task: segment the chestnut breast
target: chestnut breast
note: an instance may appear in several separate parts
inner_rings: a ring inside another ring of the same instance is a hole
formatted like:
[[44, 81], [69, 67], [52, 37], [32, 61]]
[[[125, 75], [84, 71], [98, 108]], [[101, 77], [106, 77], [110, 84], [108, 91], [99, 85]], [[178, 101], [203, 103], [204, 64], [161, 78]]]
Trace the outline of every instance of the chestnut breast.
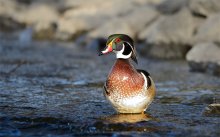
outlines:
[[122, 59], [117, 59], [117, 60], [109, 74], [106, 84], [107, 87], [111, 95], [112, 94], [119, 94], [126, 97], [134, 95], [142, 91], [144, 83], [144, 79], [142, 75], [136, 71], [136, 70], [133, 66], [128, 60]]

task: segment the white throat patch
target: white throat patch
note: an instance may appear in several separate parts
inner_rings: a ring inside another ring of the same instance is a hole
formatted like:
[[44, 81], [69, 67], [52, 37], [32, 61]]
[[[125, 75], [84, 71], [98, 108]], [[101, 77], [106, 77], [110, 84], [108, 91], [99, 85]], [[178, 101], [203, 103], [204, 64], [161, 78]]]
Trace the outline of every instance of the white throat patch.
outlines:
[[131, 50], [130, 54], [126, 55], [123, 55], [124, 49], [125, 49], [125, 45], [123, 43], [123, 48], [119, 51], [115, 51], [116, 55], [116, 59], [117, 58], [127, 59], [131, 57], [132, 53], [132, 52]]

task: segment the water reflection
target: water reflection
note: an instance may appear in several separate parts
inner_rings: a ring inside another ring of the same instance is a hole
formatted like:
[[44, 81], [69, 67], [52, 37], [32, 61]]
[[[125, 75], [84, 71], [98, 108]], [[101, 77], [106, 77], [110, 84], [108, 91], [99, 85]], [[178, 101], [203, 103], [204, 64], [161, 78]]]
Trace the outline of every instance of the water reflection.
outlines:
[[154, 118], [148, 114], [146, 113], [144, 114], [115, 114], [108, 116], [102, 118], [102, 120], [103, 120], [110, 123], [134, 123], [146, 121], [155, 120], [155, 118]]

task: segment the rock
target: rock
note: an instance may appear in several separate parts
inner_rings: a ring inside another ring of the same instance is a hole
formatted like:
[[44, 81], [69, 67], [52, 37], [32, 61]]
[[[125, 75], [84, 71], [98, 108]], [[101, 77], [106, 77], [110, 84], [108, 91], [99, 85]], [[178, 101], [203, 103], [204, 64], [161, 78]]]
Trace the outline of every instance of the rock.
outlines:
[[96, 7], [91, 7], [87, 6], [89, 7], [83, 7], [76, 9], [75, 8], [67, 10], [62, 16], [62, 18], [70, 21], [74, 21], [83, 23], [85, 27], [85, 29], [91, 29], [97, 27], [106, 22], [109, 17], [102, 12], [104, 11], [98, 11], [100, 10]]
[[135, 33], [136, 36], [143, 28], [149, 26], [149, 24], [150, 24], [158, 18], [159, 14], [156, 10], [149, 6], [140, 6], [140, 7], [134, 10], [134, 11], [122, 18], [121, 18], [122, 20], [120, 21], [128, 23], [128, 25], [130, 25], [132, 29]]
[[[114, 1], [116, 0], [105, 2], [98, 0], [94, 0], [92, 1], [88, 1], [87, 3], [79, 1], [66, 1], [67, 3], [71, 3], [68, 5], [74, 5], [76, 6], [72, 8], [67, 10], [63, 13], [62, 18], [58, 23], [58, 32], [56, 36], [61, 38], [62, 39], [71, 39], [75, 37], [84, 32], [87, 32], [93, 29], [99, 28], [99, 27], [103, 25], [104, 23], [108, 27], [114, 26], [116, 22], [117, 25], [118, 24], [118, 20], [114, 20], [111, 25], [105, 22], [110, 22], [109, 20], [118, 16], [124, 15], [135, 8], [133, 5], [135, 1], [128, 1], [124, 0]], [[124, 30], [122, 29], [129, 30], [125, 32], [130, 32], [129, 28], [130, 29], [128, 25], [124, 26], [120, 25], [122, 30]], [[102, 26], [99, 32], [105, 31], [107, 30], [102, 30]], [[75, 7], [79, 7], [80, 8], [75, 8]], [[123, 11], [122, 9], [123, 6]]]
[[59, 17], [59, 15], [55, 8], [51, 6], [47, 5], [37, 4], [32, 4], [25, 10], [24, 10], [17, 14], [15, 18], [20, 22], [21, 22], [33, 27], [34, 34], [33, 37], [39, 39], [50, 39], [52, 38], [54, 33], [54, 29], [56, 29], [56, 23]]
[[186, 58], [192, 71], [206, 72], [207, 73], [220, 76], [220, 46], [217, 45], [213, 43], [201, 43], [196, 45], [187, 53]]
[[82, 20], [78, 20], [66, 19], [62, 18], [58, 20], [57, 24], [57, 28], [55, 36], [56, 39], [63, 40], [68, 40], [76, 38], [78, 36], [84, 32], [89, 30], [90, 29], [92, 28], [88, 28], [87, 24], [83, 21]]
[[78, 0], [63, 0], [61, 4], [59, 4], [64, 6], [62, 7], [67, 9], [74, 8], [75, 8], [76, 12], [79, 11], [83, 10], [86, 11], [90, 10], [94, 11], [92, 12], [84, 12], [84, 14], [89, 14], [93, 13], [95, 11], [97, 11], [96, 14], [105, 14], [106, 16], [110, 16], [114, 17], [115, 16], [129, 13], [130, 11], [138, 6], [144, 5], [147, 4], [156, 4], [160, 3], [165, 0], [127, 0], [115, 0], [107, 1], [103, 2], [102, 0], [86, 0], [82, 1]]
[[163, 14], [172, 14], [177, 12], [181, 10], [182, 8], [187, 6], [189, 2], [189, 0], [166, 0], [162, 2], [156, 6], [157, 10], [161, 12]]
[[191, 14], [188, 9], [184, 9], [174, 15], [160, 17], [157, 21], [145, 29], [138, 35], [138, 39], [143, 40], [145, 40], [145, 47], [143, 47], [143, 54], [158, 58], [184, 58], [186, 53], [188, 50], [191, 44], [192, 39], [194, 32], [198, 25], [198, 20], [194, 18]]
[[[116, 0], [108, 1], [104, 2], [100, 0], [93, 0], [91, 1], [86, 1], [88, 2], [82, 1], [67, 1], [68, 5], [73, 5], [73, 8], [71, 8], [65, 11], [63, 15], [64, 18], [69, 18], [67, 19], [74, 18], [86, 18], [84, 17], [96, 18], [97, 20], [97, 17], [107, 19], [121, 15], [124, 15], [130, 13], [128, 12], [136, 8], [136, 6], [134, 6], [135, 2], [133, 1], [120, 0]], [[91, 20], [90, 23], [92, 23]]]
[[3, 31], [8, 31], [6, 32], [11, 31], [13, 31], [23, 29], [25, 28], [25, 24], [20, 23], [16, 21], [9, 17], [0, 16], [0, 29], [1, 33]]
[[19, 4], [14, 0], [15, 1], [11, 0], [9, 0], [3, 1], [5, 0], [0, 0], [0, 31], [14, 31], [22, 29], [26, 26], [25, 25], [23, 22], [21, 22], [16, 18], [21, 11], [25, 9], [25, 6], [21, 4]]
[[218, 103], [214, 104], [211, 104], [207, 107], [205, 109], [204, 114], [208, 116], [213, 116], [214, 115], [219, 116], [220, 114], [220, 104], [216, 104]]
[[190, 8], [193, 13], [203, 16], [207, 17], [212, 14], [215, 13], [219, 12], [220, 10], [220, 4], [219, 0], [190, 0], [189, 5]]
[[135, 32], [132, 29], [129, 24], [125, 23], [123, 23], [120, 19], [116, 19], [109, 22], [110, 23], [105, 24], [97, 29], [93, 31], [90, 33], [89, 34], [90, 37], [95, 38], [106, 38], [110, 35], [112, 34], [119, 33], [126, 34], [132, 37], [134, 37]]
[[13, 18], [15, 21], [14, 16], [15, 18], [17, 14], [25, 8], [25, 6], [21, 4], [19, 4], [14, 0], [8, 0], [4, 1], [6, 0], [1, 0], [0, 3], [0, 16], [3, 16], [1, 15]]
[[220, 24], [220, 14], [214, 14], [210, 16], [209, 16], [207, 20], [202, 24], [201, 25], [198, 29], [194, 39], [194, 43], [207, 42], [220, 42], [220, 30], [219, 32]]
[[107, 38], [110, 35], [116, 33], [124, 33], [129, 35], [134, 38], [137, 34], [140, 31], [146, 26], [148, 25], [154, 20], [158, 17], [158, 13], [155, 10], [148, 6], [143, 6], [141, 7], [136, 9], [128, 15], [116, 18], [103, 25], [90, 33], [89, 36], [94, 38], [101, 37]]

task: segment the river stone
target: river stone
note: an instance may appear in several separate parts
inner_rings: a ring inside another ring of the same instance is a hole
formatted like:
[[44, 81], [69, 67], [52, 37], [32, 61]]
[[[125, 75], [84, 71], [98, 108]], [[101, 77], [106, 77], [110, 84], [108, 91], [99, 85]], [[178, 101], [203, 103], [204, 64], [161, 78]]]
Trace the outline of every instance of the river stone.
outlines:
[[95, 38], [107, 38], [109, 35], [117, 33], [121, 33], [126, 34], [132, 37], [134, 37], [135, 32], [134, 32], [129, 24], [122, 22], [122, 20], [120, 19], [116, 19], [112, 20], [108, 23], [107, 23], [95, 30], [90, 33], [89, 34], [90, 37]]
[[[107, 17], [114, 17], [120, 15], [126, 14], [131, 10], [135, 8], [134, 4], [136, 3], [134, 1], [120, 0], [113, 0], [104, 2], [101, 0], [91, 0], [86, 2], [84, 1], [72, 1], [74, 6], [70, 9], [65, 12], [63, 16], [71, 18], [72, 17], [81, 17], [85, 16], [89, 17], [94, 16], [101, 16], [105, 15]], [[74, 7], [79, 7], [77, 8]]]
[[190, 8], [192, 12], [194, 12], [196, 14], [201, 15], [206, 17], [214, 13], [216, 13], [220, 11], [220, 1], [218, 0], [190, 0], [189, 5]]
[[87, 31], [91, 29], [91, 26], [88, 26], [88, 24], [82, 20], [78, 19], [79, 20], [70, 19], [60, 18], [57, 23], [57, 28], [55, 36], [56, 39], [63, 40], [69, 40], [73, 39], [82, 34], [82, 33]]
[[216, 103], [212, 104], [211, 104], [205, 108], [204, 114], [208, 116], [216, 116], [214, 115], [219, 116], [220, 116], [220, 104]]
[[89, 34], [90, 37], [94, 38], [101, 37], [105, 37], [105, 38], [112, 34], [117, 33], [122, 33], [127, 34], [132, 37], [134, 38], [138, 32], [142, 30], [145, 26], [147, 26], [154, 20], [158, 17], [159, 13], [152, 8], [148, 6], [141, 6], [133, 11], [127, 15], [121, 17], [115, 18], [111, 20], [107, 23], [98, 28], [90, 33]]
[[194, 41], [195, 43], [204, 42], [220, 42], [220, 30], [219, 32], [220, 24], [220, 13], [216, 14], [214, 14], [208, 17], [208, 19], [202, 24], [201, 25], [198, 29], [197, 34], [195, 36]]
[[154, 21], [159, 15], [159, 14], [156, 10], [149, 6], [142, 6], [138, 8], [134, 10], [134, 11], [122, 18], [121, 19], [122, 22], [125, 22], [129, 24], [134, 31], [135, 33], [135, 35], [139, 32], [145, 27], [146, 27]]
[[145, 29], [138, 35], [138, 39], [143, 40], [145, 40], [145, 45], [147, 45], [143, 47], [143, 54], [146, 54], [153, 57], [160, 58], [184, 58], [186, 53], [188, 50], [191, 44], [192, 38], [195, 30], [198, 25], [198, 20], [194, 18], [191, 14], [188, 9], [184, 9], [174, 15], [166, 16], [162, 16], [154, 23]]
[[55, 30], [54, 30], [56, 27], [56, 21], [58, 20], [59, 16], [59, 15], [55, 8], [51, 6], [47, 5], [39, 4], [31, 4], [27, 9], [22, 11], [17, 15], [16, 19], [20, 22], [22, 22], [33, 27], [33, 32], [34, 30], [33, 36], [34, 38], [43, 39], [50, 39], [53, 37]]
[[21, 4], [19, 4], [15, 1], [9, 0], [0, 0], [0, 15], [2, 15], [10, 17], [14, 19], [15, 21], [14, 17], [16, 17], [19, 12], [25, 8], [25, 6]]
[[[62, 18], [58, 20], [58, 26], [56, 34], [56, 38], [63, 40], [73, 39], [82, 34], [82, 33], [89, 32], [90, 30], [98, 28], [107, 22], [109, 22], [110, 19], [115, 18], [120, 15], [124, 15], [128, 13], [134, 9], [134, 5], [133, 7], [134, 1], [130, 1], [122, 0], [117, 1], [113, 0], [114, 1], [108, 1], [104, 2], [99, 0], [94, 0], [92, 1], [85, 2], [77, 1], [67, 1], [63, 2], [69, 3], [70, 7], [73, 7], [68, 9], [62, 14]], [[121, 26], [122, 30], [125, 29], [130, 29], [129, 26]], [[117, 20], [114, 20], [114, 23], [117, 23]], [[101, 27], [101, 31], [107, 31], [102, 29]], [[111, 27], [111, 24], [106, 25]], [[125, 32], [129, 32], [131, 31], [127, 31]]]
[[177, 12], [182, 9], [182, 8], [187, 6], [189, 1], [190, 0], [166, 0], [162, 2], [156, 6], [157, 10], [161, 12], [163, 14], [173, 14]]
[[7, 31], [13, 31], [17, 30], [22, 29], [25, 27], [25, 24], [20, 23], [9, 17], [1, 16], [0, 14], [0, 32], [5, 31], [9, 32]]
[[90, 6], [94, 7], [93, 6], [97, 8], [95, 9], [99, 9], [103, 7], [105, 8], [105, 12], [111, 11], [111, 13], [110, 12], [107, 14], [111, 14], [113, 13], [119, 11], [117, 10], [124, 12], [125, 8], [126, 10], [128, 6], [133, 6], [130, 8], [133, 8], [138, 5], [150, 4], [155, 5], [160, 3], [164, 1], [165, 0], [115, 0], [107, 1], [103, 2], [103, 0], [82, 0], [84, 1], [76, 0], [62, 0], [61, 5], [63, 5], [63, 7], [68, 8], [80, 7], [80, 8], [85, 6], [89, 8]]
[[30, 6], [26, 9], [28, 10], [21, 11], [23, 12], [19, 14], [21, 15], [18, 15], [17, 20], [20, 20], [18, 21], [23, 22], [27, 24], [36, 24], [40, 22], [55, 22], [58, 18], [58, 13], [54, 7], [48, 5], [38, 4], [34, 4]]
[[22, 22], [18, 20], [17, 19], [18, 16], [20, 16], [20, 12], [21, 12], [26, 8], [23, 4], [19, 4], [15, 1], [9, 0], [0, 0], [0, 31], [14, 31], [22, 29], [25, 27], [25, 24]]
[[213, 43], [201, 43], [196, 45], [187, 53], [186, 58], [189, 64], [191, 70], [194, 71], [205, 72], [211, 74], [220, 76], [220, 46], [217, 45]]

